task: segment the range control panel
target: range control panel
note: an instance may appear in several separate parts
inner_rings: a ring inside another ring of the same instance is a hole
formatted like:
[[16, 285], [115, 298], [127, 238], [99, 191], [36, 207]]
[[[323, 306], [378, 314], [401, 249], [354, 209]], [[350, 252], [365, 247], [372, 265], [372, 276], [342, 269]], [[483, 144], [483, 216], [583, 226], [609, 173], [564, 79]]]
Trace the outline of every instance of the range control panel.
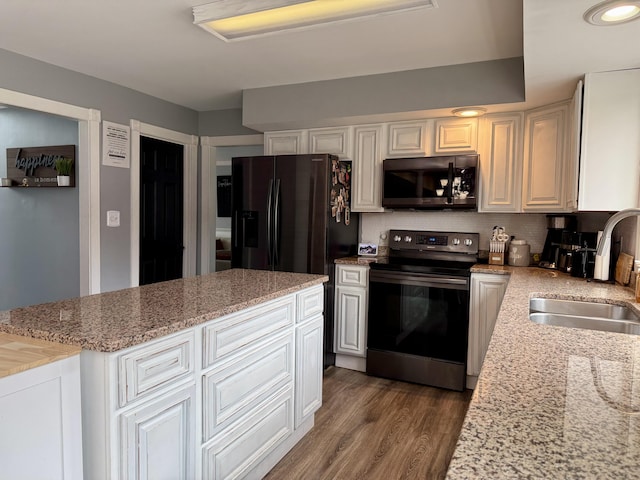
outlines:
[[475, 233], [451, 232], [417, 231], [403, 230], [390, 230], [389, 235], [389, 247], [396, 250], [433, 251], [463, 253], [478, 254], [479, 234]]

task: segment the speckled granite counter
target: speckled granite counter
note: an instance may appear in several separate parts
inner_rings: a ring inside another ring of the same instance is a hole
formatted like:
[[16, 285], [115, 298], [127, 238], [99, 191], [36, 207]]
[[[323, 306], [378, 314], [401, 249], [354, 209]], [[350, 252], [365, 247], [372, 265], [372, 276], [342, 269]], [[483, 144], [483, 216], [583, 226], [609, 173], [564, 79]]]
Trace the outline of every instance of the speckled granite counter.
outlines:
[[112, 352], [179, 331], [218, 317], [234, 312], [328, 281], [326, 276], [293, 273], [235, 269], [208, 275], [183, 279], [112, 292], [0, 312], [0, 331], [77, 346], [90, 350]]
[[367, 265], [377, 262], [379, 257], [365, 257], [352, 256], [340, 258], [335, 260], [334, 264], [362, 265]]
[[510, 279], [480, 376], [447, 475], [448, 479], [491, 479], [640, 478], [640, 337], [636, 336], [535, 324], [528, 319], [528, 299], [534, 295], [575, 299], [594, 299], [611, 302], [633, 302], [631, 291], [624, 288], [577, 279], [561, 273], [536, 268], [500, 267], [477, 265], [473, 271], [511, 274]]

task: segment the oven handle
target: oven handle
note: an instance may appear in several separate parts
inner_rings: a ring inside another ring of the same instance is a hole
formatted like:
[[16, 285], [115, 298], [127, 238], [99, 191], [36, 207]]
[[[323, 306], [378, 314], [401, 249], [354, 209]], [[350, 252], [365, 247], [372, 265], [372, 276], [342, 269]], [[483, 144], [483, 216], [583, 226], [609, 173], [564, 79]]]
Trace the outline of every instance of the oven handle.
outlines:
[[440, 276], [422, 275], [408, 274], [406, 273], [398, 274], [386, 272], [380, 272], [371, 270], [369, 277], [370, 283], [385, 283], [431, 287], [460, 290], [469, 290], [469, 283], [468, 278]]

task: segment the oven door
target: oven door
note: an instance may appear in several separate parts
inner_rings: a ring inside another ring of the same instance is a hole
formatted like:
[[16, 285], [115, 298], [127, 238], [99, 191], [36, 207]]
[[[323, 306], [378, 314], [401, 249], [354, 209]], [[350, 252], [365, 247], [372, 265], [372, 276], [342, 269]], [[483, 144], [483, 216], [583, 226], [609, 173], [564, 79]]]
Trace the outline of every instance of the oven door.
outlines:
[[[466, 372], [466, 365], [469, 307], [469, 278], [448, 276], [370, 270], [367, 347], [367, 373], [448, 388], [463, 389]], [[450, 384], [448, 379], [443, 383], [439, 377], [455, 377]], [[398, 373], [392, 371], [397, 367]], [[434, 371], [436, 380], [432, 379]]]

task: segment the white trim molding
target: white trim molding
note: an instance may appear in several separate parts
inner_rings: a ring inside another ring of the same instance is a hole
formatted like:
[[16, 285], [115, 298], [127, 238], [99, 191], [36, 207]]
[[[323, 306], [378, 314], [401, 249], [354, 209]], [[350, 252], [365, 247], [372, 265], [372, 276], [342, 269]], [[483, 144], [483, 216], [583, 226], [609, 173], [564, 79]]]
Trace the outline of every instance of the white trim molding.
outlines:
[[65, 117], [78, 121], [78, 156], [82, 161], [77, 161], [77, 168], [79, 195], [79, 236], [80, 296], [101, 292], [100, 237], [100, 130], [101, 113], [99, 110], [85, 108], [9, 90], [0, 88], [0, 104], [18, 107]]
[[211, 238], [215, 238], [216, 226], [217, 194], [216, 189], [212, 192], [210, 187], [212, 170], [211, 166], [216, 164], [216, 147], [223, 147], [264, 145], [264, 134], [259, 134], [249, 135], [219, 136], [215, 137], [205, 136], [200, 138], [201, 152], [200, 201], [201, 199], [200, 220], [200, 274], [203, 275], [211, 272], [210, 264], [211, 258], [211, 250], [210, 246]]
[[196, 276], [197, 252], [197, 154], [198, 140], [197, 136], [174, 131], [135, 120], [131, 120], [131, 232], [131, 263], [130, 267], [131, 279], [131, 287], [139, 286], [140, 198], [140, 136], [144, 136], [183, 145], [184, 149], [183, 170], [184, 174], [183, 187], [184, 202], [183, 209], [183, 242], [184, 246], [183, 261], [183, 277]]

